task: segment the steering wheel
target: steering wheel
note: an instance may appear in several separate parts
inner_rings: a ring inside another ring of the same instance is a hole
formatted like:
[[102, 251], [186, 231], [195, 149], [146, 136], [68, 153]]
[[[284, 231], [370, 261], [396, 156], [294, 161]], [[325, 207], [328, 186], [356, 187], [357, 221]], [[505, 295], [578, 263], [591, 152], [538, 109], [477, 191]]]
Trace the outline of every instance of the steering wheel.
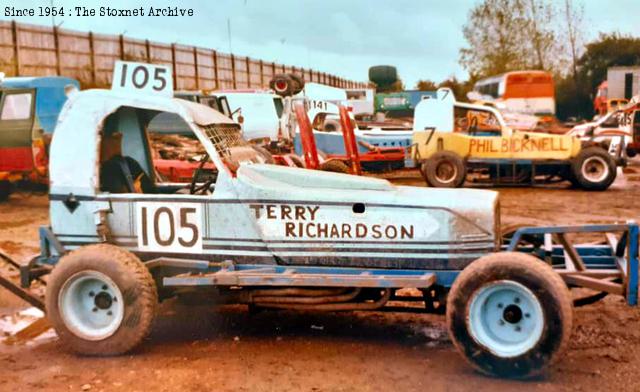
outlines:
[[189, 190], [191, 194], [202, 194], [204, 195], [211, 185], [215, 183], [215, 177], [207, 180], [201, 185], [197, 185], [197, 180], [203, 170], [204, 166], [209, 159], [209, 155], [205, 153], [201, 159], [198, 167], [194, 172], [191, 182]]
[[478, 129], [478, 119], [477, 117], [473, 117], [468, 128], [468, 132], [470, 135], [474, 135], [477, 133]]

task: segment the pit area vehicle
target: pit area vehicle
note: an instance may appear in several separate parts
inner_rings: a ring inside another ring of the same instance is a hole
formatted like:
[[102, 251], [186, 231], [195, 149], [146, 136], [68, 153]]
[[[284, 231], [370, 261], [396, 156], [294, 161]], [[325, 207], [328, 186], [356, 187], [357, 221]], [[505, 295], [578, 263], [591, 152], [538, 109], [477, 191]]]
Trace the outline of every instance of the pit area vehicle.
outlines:
[[479, 80], [474, 86], [472, 94], [482, 96], [486, 100], [494, 102], [510, 112], [534, 115], [540, 117], [541, 122], [552, 122], [556, 111], [555, 104], [555, 89], [552, 73], [536, 70], [523, 70], [509, 72]]
[[46, 181], [47, 154], [48, 144], [62, 106], [67, 98], [65, 91], [71, 88], [79, 89], [79, 83], [73, 79], [61, 77], [13, 77], [5, 78], [3, 73], [0, 77], [0, 201], [6, 200], [10, 194], [14, 183], [23, 180], [42, 182]]
[[640, 109], [640, 105], [636, 99], [629, 102], [619, 109], [605, 114], [595, 121], [583, 124], [577, 125], [568, 132], [569, 135], [576, 136], [587, 142], [596, 142], [604, 146], [608, 146], [609, 153], [616, 157], [623, 156], [634, 157], [637, 153], [637, 142], [635, 134], [635, 128], [637, 123], [635, 112]]
[[419, 167], [427, 183], [435, 187], [461, 187], [469, 175], [475, 175], [474, 180], [492, 184], [528, 185], [569, 180], [574, 185], [586, 190], [606, 190], [616, 178], [617, 164], [624, 165], [624, 156], [613, 157], [607, 152], [607, 147], [593, 141], [582, 141], [575, 136], [516, 131], [507, 126], [500, 113], [494, 108], [457, 102], [450, 89], [439, 89], [437, 99], [425, 100], [417, 106], [410, 160], [404, 165]]
[[629, 126], [631, 135], [631, 139], [626, 146], [625, 150], [627, 155], [631, 157], [634, 157], [640, 153], [640, 103], [636, 101], [632, 106], [628, 106], [625, 111], [625, 118]]
[[[301, 156], [308, 156], [310, 152], [317, 150], [320, 157], [353, 163], [355, 156], [361, 163], [357, 165], [366, 171], [375, 172], [403, 168], [405, 156], [405, 149], [410, 146], [411, 138], [411, 131], [391, 131], [371, 130], [363, 131], [359, 129], [353, 115], [346, 107], [328, 102], [317, 101], [322, 103], [304, 113], [296, 109], [296, 116], [298, 125], [294, 139], [294, 152]], [[335, 124], [330, 129], [327, 125], [328, 117]], [[360, 172], [351, 171], [351, 174], [360, 174]], [[298, 108], [303, 106], [298, 103]], [[338, 117], [337, 121], [332, 118]], [[314, 118], [310, 122], [309, 118]], [[311, 143], [308, 139], [313, 139]]]
[[[144, 95], [132, 86], [129, 90], [87, 90], [72, 96], [63, 109], [51, 150], [50, 226], [40, 228], [41, 254], [20, 267], [21, 284], [26, 288], [36, 279], [46, 279], [46, 294], [44, 302], [0, 275], [1, 284], [44, 310], [63, 344], [74, 352], [87, 355], [119, 355], [132, 350], [149, 333], [159, 302], [176, 297], [191, 301], [247, 304], [255, 308], [327, 311], [383, 310], [394, 301], [412, 303], [423, 299], [427, 311], [445, 310], [450, 336], [463, 357], [478, 370], [491, 375], [521, 377], [537, 375], [558, 359], [568, 344], [572, 328], [572, 303], [568, 287], [587, 287], [624, 296], [631, 306], [637, 303], [638, 227], [635, 223], [596, 226], [519, 228], [502, 247], [498, 193], [490, 191], [417, 188], [393, 185], [385, 180], [255, 163], [255, 153], [240, 136], [239, 125], [208, 107], [160, 95]], [[190, 184], [162, 184], [152, 174], [149, 149], [145, 142], [145, 123], [163, 111], [182, 116], [219, 169], [217, 178], [200, 178], [196, 172]], [[572, 232], [606, 233], [607, 245], [575, 246], [566, 235]], [[408, 297], [399, 292], [403, 288], [417, 288], [421, 297]]]

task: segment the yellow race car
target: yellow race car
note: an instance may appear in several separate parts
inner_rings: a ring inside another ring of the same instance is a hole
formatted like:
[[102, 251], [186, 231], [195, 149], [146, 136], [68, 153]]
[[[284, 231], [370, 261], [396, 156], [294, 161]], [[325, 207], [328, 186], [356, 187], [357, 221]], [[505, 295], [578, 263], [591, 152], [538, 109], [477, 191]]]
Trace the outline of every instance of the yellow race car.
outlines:
[[531, 184], [543, 182], [569, 181], [575, 186], [588, 190], [606, 190], [615, 179], [617, 162], [604, 146], [589, 142], [583, 142], [574, 136], [515, 131], [506, 125], [499, 111], [491, 107], [457, 102], [449, 89], [439, 89], [436, 98], [422, 101], [416, 109], [411, 154], [413, 165], [419, 167], [428, 185], [435, 187], [461, 187], [469, 174], [474, 174], [474, 180], [498, 184]]

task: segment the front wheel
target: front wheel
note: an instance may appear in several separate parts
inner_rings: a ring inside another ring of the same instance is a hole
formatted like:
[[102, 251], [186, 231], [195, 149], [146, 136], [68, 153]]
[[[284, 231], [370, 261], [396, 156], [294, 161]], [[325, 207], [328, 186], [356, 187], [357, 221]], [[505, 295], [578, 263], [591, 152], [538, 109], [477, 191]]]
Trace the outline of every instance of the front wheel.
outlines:
[[337, 173], [350, 174], [351, 172], [349, 166], [344, 162], [339, 160], [331, 159], [321, 164], [320, 169], [322, 171], [332, 172]]
[[424, 162], [421, 167], [421, 171], [428, 185], [433, 187], [456, 188], [462, 186], [466, 178], [466, 167], [465, 163], [461, 157], [453, 152], [442, 151], [435, 154]]
[[87, 355], [115, 355], [125, 353], [137, 345], [149, 332], [154, 318], [158, 301], [155, 283], [149, 271], [136, 256], [125, 250], [112, 245], [98, 244], [83, 247], [63, 256], [50, 275], [45, 298], [47, 315], [63, 344], [77, 353]]
[[613, 159], [605, 149], [596, 146], [592, 146], [583, 149], [574, 159], [571, 164], [571, 172], [573, 179], [572, 184], [576, 184], [583, 189], [599, 191], [605, 190], [612, 184], [616, 177], [616, 165]]
[[449, 332], [455, 346], [472, 366], [484, 373], [504, 377], [526, 378], [539, 374], [558, 358], [568, 344], [572, 328], [572, 306], [570, 293], [561, 277], [549, 266], [533, 256], [514, 252], [501, 252], [482, 257], [463, 270], [455, 281], [448, 296], [447, 309], [447, 321]]

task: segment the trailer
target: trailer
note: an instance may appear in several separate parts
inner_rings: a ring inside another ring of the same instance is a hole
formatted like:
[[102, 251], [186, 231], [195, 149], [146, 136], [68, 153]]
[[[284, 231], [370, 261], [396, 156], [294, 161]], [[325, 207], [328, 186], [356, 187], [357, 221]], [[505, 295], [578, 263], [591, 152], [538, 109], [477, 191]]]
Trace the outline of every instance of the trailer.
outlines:
[[[595, 289], [598, 295], [581, 299], [584, 304], [609, 293], [624, 296], [629, 305], [637, 305], [638, 271], [638, 227], [637, 223], [558, 227], [527, 227], [516, 230], [503, 245], [498, 194], [492, 191], [418, 188], [392, 185], [386, 180], [256, 163], [256, 152], [241, 138], [239, 125], [208, 107], [165, 96], [141, 94], [138, 86], [128, 83], [130, 91], [89, 90], [74, 95], [64, 107], [51, 150], [50, 226], [40, 228], [41, 254], [19, 267], [22, 287], [2, 277], [1, 284], [44, 310], [65, 348], [84, 355], [117, 355], [131, 351], [149, 333], [159, 302], [178, 296], [202, 303], [245, 304], [254, 308], [329, 311], [387, 310], [396, 301], [417, 301], [400, 293], [403, 288], [416, 288], [425, 304], [423, 311], [445, 312], [450, 336], [463, 358], [473, 367], [489, 375], [527, 378], [542, 372], [561, 357], [572, 331], [572, 287]], [[219, 170], [216, 178], [194, 178], [188, 186], [164, 183], [152, 177], [148, 146], [144, 146], [145, 122], [162, 111], [181, 115], [205, 148], [209, 158]], [[604, 244], [576, 245], [571, 235], [601, 233]], [[164, 66], [128, 63], [130, 70], [145, 66], [149, 75], [172, 75]], [[46, 281], [45, 300], [32, 296], [27, 289], [36, 280]]]

